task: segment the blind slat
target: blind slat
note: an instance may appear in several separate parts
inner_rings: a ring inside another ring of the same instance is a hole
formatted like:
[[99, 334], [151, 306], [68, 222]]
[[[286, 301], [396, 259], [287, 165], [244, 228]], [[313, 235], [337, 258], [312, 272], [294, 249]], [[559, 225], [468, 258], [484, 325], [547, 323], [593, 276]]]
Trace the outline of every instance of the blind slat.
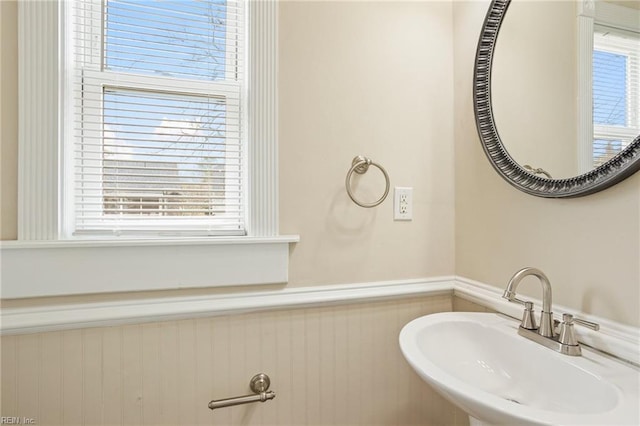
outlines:
[[[175, 187], [161, 187], [152, 188], [146, 187], [121, 186], [117, 189], [125, 193], [131, 193], [136, 192], [143, 193], [152, 192], [154, 193], [175, 191]], [[93, 196], [91, 193], [85, 194], [76, 194], [76, 198], [78, 201], [87, 200], [103, 199], [105, 194], [94, 191]], [[235, 198], [239, 198], [241, 191], [239, 186], [236, 186], [234, 191], [233, 187], [224, 191], [226, 199], [230, 199], [234, 198], [234, 192], [235, 194]], [[206, 191], [199, 189], [190, 188], [186, 187], [187, 188], [181, 188], [180, 195], [184, 195], [186, 199], [191, 196], [186, 194], [199, 194]]]

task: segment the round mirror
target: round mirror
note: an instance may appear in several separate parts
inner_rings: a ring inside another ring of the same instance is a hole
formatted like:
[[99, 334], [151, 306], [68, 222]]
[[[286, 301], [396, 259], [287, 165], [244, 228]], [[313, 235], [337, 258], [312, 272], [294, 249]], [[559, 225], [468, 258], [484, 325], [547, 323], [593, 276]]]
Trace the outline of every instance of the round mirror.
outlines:
[[572, 197], [586, 195], [608, 187], [631, 175], [640, 168], [640, 2], [496, 0], [491, 3], [482, 31], [476, 55], [474, 92], [474, 104], [478, 129], [486, 154], [498, 172], [513, 185], [530, 194], [546, 197]]

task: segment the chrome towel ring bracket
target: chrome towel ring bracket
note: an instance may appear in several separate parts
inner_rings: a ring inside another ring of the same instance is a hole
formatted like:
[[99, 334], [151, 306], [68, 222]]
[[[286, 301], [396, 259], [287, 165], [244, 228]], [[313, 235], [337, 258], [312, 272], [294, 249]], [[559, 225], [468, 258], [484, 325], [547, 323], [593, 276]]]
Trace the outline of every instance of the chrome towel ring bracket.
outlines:
[[[352, 161], [352, 165], [347, 174], [345, 184], [347, 192], [352, 201], [358, 205], [365, 208], [371, 208], [379, 205], [385, 200], [389, 192], [390, 186], [390, 180], [386, 171], [382, 166], [363, 156], [356, 156]], [[375, 166], [381, 171], [385, 178], [386, 183], [385, 186], [385, 190], [382, 196], [377, 201], [370, 203], [365, 203], [356, 199], [352, 191], [351, 184], [351, 178], [353, 173], [363, 174], [367, 172], [370, 166]]]

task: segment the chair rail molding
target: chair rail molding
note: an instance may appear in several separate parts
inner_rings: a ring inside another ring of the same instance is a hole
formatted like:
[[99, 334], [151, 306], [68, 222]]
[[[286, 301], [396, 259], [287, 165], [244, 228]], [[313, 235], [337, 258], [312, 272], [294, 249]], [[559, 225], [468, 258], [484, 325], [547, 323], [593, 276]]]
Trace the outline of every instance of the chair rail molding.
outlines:
[[436, 278], [377, 282], [346, 285], [335, 285], [289, 288], [273, 290], [199, 296], [187, 296], [107, 302], [100, 302], [1, 309], [0, 320], [2, 334], [22, 334], [81, 328], [164, 321], [270, 310], [320, 306], [426, 295], [450, 295], [454, 284], [454, 277], [440, 277]]
[[[272, 290], [200, 296], [187, 296], [107, 302], [99, 302], [33, 307], [7, 308], [0, 313], [0, 333], [7, 335], [24, 334], [72, 329], [175, 320], [271, 310], [279, 310], [306, 307], [317, 307], [413, 297], [456, 296], [516, 319], [521, 318], [522, 308], [501, 298], [503, 289], [456, 275], [429, 278], [320, 286], [297, 287]], [[640, 329], [557, 305], [553, 308], [559, 318], [562, 313], [569, 313], [600, 324], [600, 331], [594, 331], [582, 328], [576, 331], [580, 342], [636, 365], [640, 365]], [[530, 298], [539, 311], [542, 300]]]

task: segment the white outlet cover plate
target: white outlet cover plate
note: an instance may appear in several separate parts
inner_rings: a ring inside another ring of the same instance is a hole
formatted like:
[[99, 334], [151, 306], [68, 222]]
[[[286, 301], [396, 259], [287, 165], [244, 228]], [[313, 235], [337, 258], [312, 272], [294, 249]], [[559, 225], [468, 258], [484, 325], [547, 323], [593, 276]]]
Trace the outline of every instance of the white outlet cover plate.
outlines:
[[412, 220], [413, 206], [413, 187], [394, 187], [394, 220], [403, 221], [408, 221]]

